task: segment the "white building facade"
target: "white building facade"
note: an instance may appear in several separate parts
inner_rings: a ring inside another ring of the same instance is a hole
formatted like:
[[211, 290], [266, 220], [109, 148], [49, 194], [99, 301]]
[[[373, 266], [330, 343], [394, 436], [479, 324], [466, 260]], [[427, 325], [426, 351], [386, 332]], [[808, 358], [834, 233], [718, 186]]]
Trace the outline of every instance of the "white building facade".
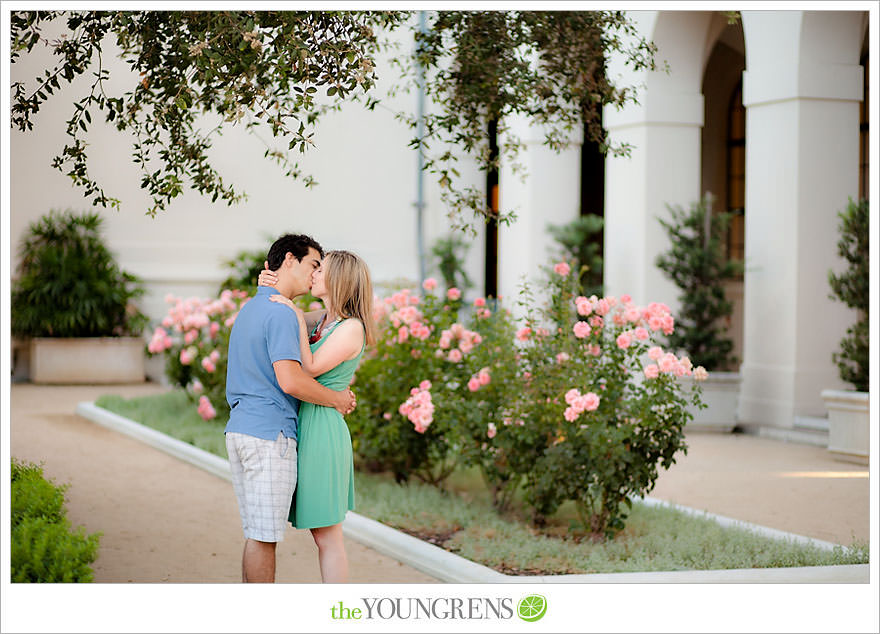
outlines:
[[[837, 215], [850, 198], [867, 197], [866, 156], [867, 115], [868, 11], [744, 11], [736, 25], [716, 11], [652, 11], [631, 13], [642, 34], [658, 46], [657, 60], [669, 64], [669, 73], [628, 74], [612, 60], [610, 71], [628, 84], [640, 84], [639, 104], [603, 114], [612, 141], [632, 144], [630, 158], [607, 158], [603, 169], [605, 293], [631, 295], [636, 302], [662, 301], [675, 308], [678, 291], [653, 263], [669, 245], [658, 219], [669, 205], [688, 206], [710, 191], [718, 209], [739, 211], [732, 250], [743, 254], [747, 268], [743, 279], [727, 288], [737, 308], [729, 329], [742, 363], [738, 418], [745, 423], [791, 428], [799, 417], [824, 417], [821, 389], [844, 387], [830, 358], [855, 315], [828, 297], [827, 271], [843, 267], [836, 255]], [[370, 263], [375, 282], [391, 284], [403, 277], [416, 283], [419, 269], [416, 234], [417, 156], [407, 145], [413, 132], [394, 119], [394, 110], [416, 111], [416, 95], [400, 94], [372, 112], [355, 104], [325, 117], [302, 164], [320, 183], [311, 190], [284, 178], [280, 169], [263, 159], [264, 143], [239, 129], [228, 130], [216, 143], [214, 157], [221, 174], [249, 193], [248, 201], [231, 208], [187, 192], [154, 219], [143, 214], [149, 204], [131, 159], [130, 140], [108, 126], [95, 125], [90, 135], [92, 170], [123, 203], [121, 212], [104, 210], [105, 234], [122, 267], [146, 280], [148, 292], [143, 309], [157, 322], [164, 314], [164, 294], [209, 296], [228, 274], [221, 263], [242, 250], [261, 249], [285, 232], [309, 232], [327, 248], [347, 248], [360, 254]], [[502, 207], [515, 209], [519, 220], [498, 232], [497, 293], [508, 299], [516, 294], [522, 278], [534, 279], [553, 245], [545, 225], [566, 223], [582, 212], [581, 138], [559, 155], [545, 147], [540, 130], [522, 120], [509, 123], [525, 144], [522, 160], [529, 173], [524, 182], [503, 166], [499, 176]], [[50, 163], [61, 146], [73, 95], [67, 88], [39, 111], [33, 133], [11, 132], [10, 238], [14, 271], [20, 240], [29, 224], [51, 209], [90, 209], [88, 203]], [[436, 182], [425, 176], [425, 245], [449, 234], [449, 225]], [[465, 260], [474, 296], [484, 294], [485, 229], [479, 228]], [[50, 59], [47, 53], [12, 65], [12, 81], [32, 79]], [[379, 60], [380, 93], [396, 80], [387, 60]], [[481, 187], [487, 177], [472, 166], [463, 179]]]

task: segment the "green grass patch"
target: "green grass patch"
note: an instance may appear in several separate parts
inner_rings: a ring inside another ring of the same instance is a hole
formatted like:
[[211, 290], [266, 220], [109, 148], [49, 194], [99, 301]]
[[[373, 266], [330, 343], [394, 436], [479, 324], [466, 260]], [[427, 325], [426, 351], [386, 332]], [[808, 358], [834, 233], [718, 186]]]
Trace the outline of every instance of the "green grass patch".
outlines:
[[[813, 546], [759, 536], [744, 529], [725, 528], [710, 519], [696, 517], [671, 509], [635, 504], [624, 528], [613, 540], [593, 543], [574, 525], [576, 515], [572, 506], [564, 506], [539, 530], [527, 524], [517, 510], [503, 517], [496, 514], [477, 470], [461, 469], [450, 478], [446, 492], [417, 482], [399, 485], [388, 475], [356, 472], [356, 512], [445, 548], [471, 560], [509, 574], [564, 574], [786, 567], [868, 563], [868, 544], [863, 542], [829, 551]], [[175, 391], [162, 395], [125, 399], [113, 396], [100, 397], [95, 404], [222, 457], [226, 458], [223, 430], [225, 422], [202, 421], [184, 393]]]

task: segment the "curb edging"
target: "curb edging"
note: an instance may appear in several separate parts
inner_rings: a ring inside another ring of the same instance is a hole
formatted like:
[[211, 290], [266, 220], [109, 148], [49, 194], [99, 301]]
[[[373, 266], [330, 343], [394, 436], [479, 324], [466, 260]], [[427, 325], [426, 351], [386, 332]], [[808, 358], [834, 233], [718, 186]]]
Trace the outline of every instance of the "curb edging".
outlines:
[[[540, 576], [516, 576], [503, 574], [349, 510], [343, 525], [343, 533], [362, 544], [446, 583], [841, 583], [869, 583], [869, 564], [783, 568], [579, 574]], [[75, 414], [112, 430], [122, 433], [231, 482], [231, 474], [227, 460], [88, 402], [79, 402]], [[838, 546], [832, 543], [749, 523], [651, 498], [632, 498], [649, 506], [660, 506], [674, 509], [695, 517], [711, 519], [726, 527], [743, 528], [767, 537], [790, 540], [828, 550]]]

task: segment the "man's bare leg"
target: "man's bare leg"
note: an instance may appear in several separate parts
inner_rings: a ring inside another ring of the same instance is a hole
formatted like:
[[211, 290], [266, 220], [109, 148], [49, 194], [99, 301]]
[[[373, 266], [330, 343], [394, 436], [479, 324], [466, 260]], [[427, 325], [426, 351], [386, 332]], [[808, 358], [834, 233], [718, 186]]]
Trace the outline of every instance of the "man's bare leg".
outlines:
[[275, 583], [276, 546], [276, 542], [263, 542], [247, 538], [244, 549], [242, 563], [242, 577], [244, 583]]

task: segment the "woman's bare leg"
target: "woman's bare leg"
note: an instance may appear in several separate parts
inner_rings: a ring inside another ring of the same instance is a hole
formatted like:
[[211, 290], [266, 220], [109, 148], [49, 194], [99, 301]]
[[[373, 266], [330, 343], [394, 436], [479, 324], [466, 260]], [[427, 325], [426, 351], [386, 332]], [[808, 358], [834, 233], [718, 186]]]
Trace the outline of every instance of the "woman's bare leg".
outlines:
[[348, 579], [348, 564], [344, 544], [342, 527], [341, 523], [331, 526], [311, 529], [312, 534], [319, 551], [319, 564], [323, 583], [346, 583]]

